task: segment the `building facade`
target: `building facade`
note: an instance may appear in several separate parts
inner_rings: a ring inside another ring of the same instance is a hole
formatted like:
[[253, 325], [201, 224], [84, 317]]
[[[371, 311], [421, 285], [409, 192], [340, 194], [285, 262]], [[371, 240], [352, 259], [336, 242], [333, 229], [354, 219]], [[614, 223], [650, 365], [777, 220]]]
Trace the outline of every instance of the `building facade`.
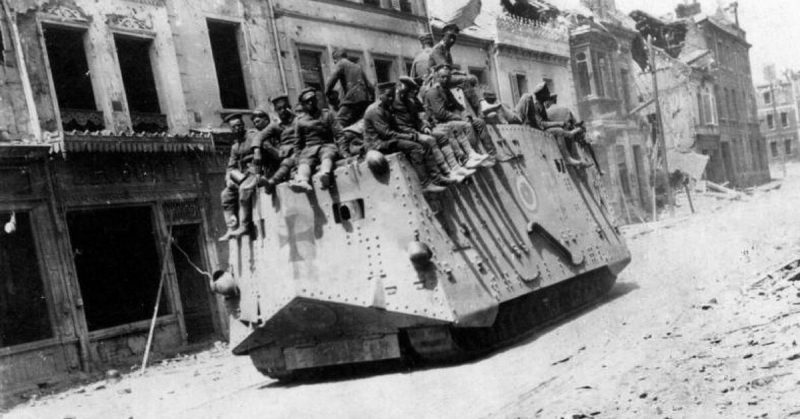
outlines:
[[771, 83], [756, 86], [756, 98], [761, 132], [766, 139], [766, 144], [770, 161], [775, 162], [783, 162], [798, 159], [800, 144], [798, 118], [800, 107], [798, 103], [798, 86], [800, 82], [800, 74], [788, 71], [784, 80], [776, 80]]
[[[713, 14], [702, 14], [698, 2], [677, 7], [675, 19], [667, 21], [650, 16], [637, 10], [631, 14], [642, 37], [642, 44], [633, 53], [642, 70], [650, 71], [648, 53], [643, 41], [649, 37], [658, 53], [657, 68], [665, 133], [674, 133], [667, 140], [668, 152], [683, 152], [691, 150], [709, 157], [705, 173], [706, 179], [719, 183], [727, 183], [736, 187], [747, 187], [769, 181], [769, 171], [764, 140], [759, 131], [749, 58], [749, 47], [745, 33], [725, 10], [719, 9]], [[642, 102], [653, 97], [646, 86], [649, 75], [642, 74], [639, 85]]]
[[587, 1], [583, 1], [589, 13], [576, 12], [571, 15], [570, 44], [572, 57], [571, 62], [577, 100], [577, 111], [579, 118], [587, 122], [587, 130], [594, 143], [595, 151], [602, 169], [607, 174], [604, 178], [612, 205], [620, 216], [629, 221], [645, 218], [651, 211], [652, 197], [650, 159], [652, 143], [639, 115], [629, 113], [638, 103], [634, 95], [637, 69], [632, 58], [632, 44], [638, 35], [633, 20], [617, 10], [613, 0]]

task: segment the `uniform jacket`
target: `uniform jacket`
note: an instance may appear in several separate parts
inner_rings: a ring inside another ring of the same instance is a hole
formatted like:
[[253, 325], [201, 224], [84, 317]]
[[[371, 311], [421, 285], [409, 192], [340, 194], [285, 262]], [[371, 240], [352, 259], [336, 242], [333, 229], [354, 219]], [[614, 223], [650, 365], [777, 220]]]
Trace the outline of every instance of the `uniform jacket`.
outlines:
[[415, 56], [411, 66], [410, 76], [413, 78], [419, 78], [423, 80], [427, 78], [431, 67], [430, 66], [429, 61], [432, 48], [425, 48]]
[[459, 121], [463, 120], [461, 113], [464, 109], [448, 89], [444, 87], [438, 82], [425, 92], [424, 101], [425, 110], [429, 117], [438, 123], [443, 123], [453, 121]]
[[238, 170], [244, 173], [249, 170], [250, 172], [255, 173], [257, 169], [251, 164], [254, 156], [254, 148], [259, 147], [260, 146], [259, 137], [259, 130], [251, 129], [245, 132], [244, 139], [241, 141], [236, 141], [232, 144], [226, 171]]
[[537, 129], [544, 130], [544, 126], [542, 123], [550, 120], [548, 117], [547, 112], [543, 104], [539, 103], [531, 93], [525, 93], [520, 99], [516, 108], [516, 113], [522, 121], [522, 123], [528, 125]]
[[404, 133], [399, 130], [397, 122], [390, 109], [388, 109], [379, 102], [374, 102], [367, 109], [364, 116], [364, 141], [368, 149], [375, 149], [380, 150], [390, 146], [393, 141], [400, 140], [414, 140], [417, 135], [410, 133]]
[[337, 82], [340, 83], [343, 93], [340, 99], [340, 104], [345, 105], [371, 101], [373, 87], [361, 67], [348, 59], [342, 58], [336, 64], [334, 70], [326, 84], [325, 92], [328, 96], [332, 91]]
[[406, 132], [413, 131], [421, 132], [427, 124], [420, 118], [420, 113], [423, 112], [423, 105], [416, 96], [410, 96], [402, 99], [400, 95], [397, 95], [393, 103], [393, 113], [398, 125], [399, 129]]
[[332, 112], [327, 109], [320, 109], [315, 116], [305, 112], [296, 116], [295, 121], [295, 130], [297, 138], [298, 150], [308, 146], [314, 146], [324, 144], [335, 144], [339, 145], [342, 135], [342, 128]]
[[430, 53], [429, 60], [429, 68], [434, 68], [438, 65], [443, 64], [453, 65], [453, 61], [450, 49], [444, 42], [443, 40], [435, 44]]
[[295, 122], [294, 118], [290, 123], [286, 124], [280, 121], [272, 122], [265, 130], [264, 140], [270, 145], [281, 150], [283, 155], [283, 150], [290, 150], [296, 148], [298, 143], [298, 138], [295, 129]]

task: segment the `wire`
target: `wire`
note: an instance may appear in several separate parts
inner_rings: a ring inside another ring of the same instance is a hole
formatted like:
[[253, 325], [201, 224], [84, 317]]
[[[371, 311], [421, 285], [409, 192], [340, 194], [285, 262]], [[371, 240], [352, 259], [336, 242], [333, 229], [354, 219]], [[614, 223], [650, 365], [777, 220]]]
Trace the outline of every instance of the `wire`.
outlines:
[[174, 247], [178, 249], [180, 253], [184, 256], [188, 264], [200, 274], [206, 276], [209, 280], [213, 280], [213, 276], [208, 272], [202, 269], [192, 261], [189, 255], [180, 247], [175, 239], [170, 235], [170, 239]]

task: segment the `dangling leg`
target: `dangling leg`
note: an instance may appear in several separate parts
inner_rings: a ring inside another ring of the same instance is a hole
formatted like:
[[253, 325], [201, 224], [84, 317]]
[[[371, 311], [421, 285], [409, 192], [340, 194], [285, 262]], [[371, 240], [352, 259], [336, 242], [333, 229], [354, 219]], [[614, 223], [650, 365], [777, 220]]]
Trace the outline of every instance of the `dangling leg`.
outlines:
[[227, 181], [228, 183], [221, 193], [221, 199], [224, 217], [227, 226], [227, 230], [225, 234], [219, 238], [219, 241], [227, 241], [233, 237], [233, 233], [237, 228], [239, 223], [237, 217], [238, 186], [230, 181]]

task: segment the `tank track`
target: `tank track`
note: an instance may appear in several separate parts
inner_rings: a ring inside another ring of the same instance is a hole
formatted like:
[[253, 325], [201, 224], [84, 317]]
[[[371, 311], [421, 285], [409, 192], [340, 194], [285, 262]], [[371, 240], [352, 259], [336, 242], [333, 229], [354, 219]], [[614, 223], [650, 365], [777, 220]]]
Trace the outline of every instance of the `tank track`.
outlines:
[[617, 278], [606, 268], [593, 271], [501, 304], [495, 322], [491, 327], [481, 328], [460, 328], [449, 326], [425, 333], [427, 339], [412, 331], [408, 331], [412, 336], [408, 340], [416, 356], [423, 361], [455, 361], [480, 355], [521, 340], [535, 332], [596, 302], [611, 289]]

